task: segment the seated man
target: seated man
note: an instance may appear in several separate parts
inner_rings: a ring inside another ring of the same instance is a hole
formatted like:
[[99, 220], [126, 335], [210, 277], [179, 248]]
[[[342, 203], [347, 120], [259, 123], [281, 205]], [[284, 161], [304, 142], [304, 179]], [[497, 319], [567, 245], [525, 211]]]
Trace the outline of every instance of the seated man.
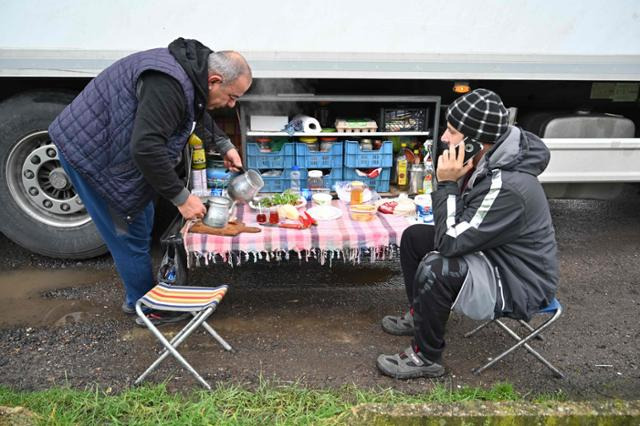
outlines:
[[[404, 231], [401, 241], [401, 263], [410, 310], [402, 316], [386, 316], [382, 321], [383, 330], [394, 335], [411, 335], [415, 338], [405, 351], [394, 355], [380, 355], [377, 364], [382, 373], [396, 378], [437, 377], [445, 373], [442, 363], [445, 328], [451, 309], [475, 319], [487, 320], [502, 316], [529, 320], [532, 314], [549, 304], [555, 296], [558, 278], [557, 249], [548, 203], [537, 177], [547, 166], [550, 154], [541, 139], [522, 129], [508, 125], [508, 113], [498, 95], [486, 89], [478, 89], [455, 100], [446, 110], [447, 128], [440, 139], [448, 146], [438, 158], [437, 171], [438, 189], [432, 193], [435, 225], [413, 225]], [[465, 164], [464, 149], [454, 149], [466, 137], [482, 143], [483, 149]]]

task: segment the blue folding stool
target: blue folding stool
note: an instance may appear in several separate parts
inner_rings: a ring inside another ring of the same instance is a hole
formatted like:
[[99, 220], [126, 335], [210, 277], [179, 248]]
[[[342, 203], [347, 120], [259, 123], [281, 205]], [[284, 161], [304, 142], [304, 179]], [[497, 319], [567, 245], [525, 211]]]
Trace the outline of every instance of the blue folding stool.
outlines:
[[483, 328], [491, 323], [495, 323], [508, 333], [517, 343], [508, 349], [492, 359], [486, 364], [481, 367], [473, 369], [474, 374], [479, 374], [486, 369], [491, 366], [504, 357], [518, 348], [523, 347], [551, 370], [552, 370], [557, 377], [564, 378], [564, 374], [561, 372], [527, 343], [531, 340], [535, 338], [543, 341], [543, 337], [540, 333], [558, 319], [561, 315], [563, 311], [562, 306], [555, 297], [548, 306], [538, 311], [535, 315], [548, 314], [551, 316], [540, 325], [535, 328], [523, 320], [519, 320], [519, 323], [523, 325], [530, 333], [524, 337], [519, 336], [500, 319], [495, 319], [484, 323], [464, 335], [464, 337], [470, 337]]

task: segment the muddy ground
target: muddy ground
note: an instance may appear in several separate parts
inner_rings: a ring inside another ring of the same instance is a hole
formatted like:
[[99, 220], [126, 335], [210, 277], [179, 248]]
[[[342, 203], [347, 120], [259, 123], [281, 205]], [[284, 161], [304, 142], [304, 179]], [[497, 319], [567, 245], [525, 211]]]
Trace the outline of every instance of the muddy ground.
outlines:
[[[287, 384], [296, 382], [319, 388], [333, 388], [352, 383], [365, 388], [391, 387], [408, 392], [425, 391], [438, 382], [454, 388], [465, 385], [486, 386], [503, 381], [512, 382], [518, 391], [528, 395], [561, 390], [571, 399], [640, 398], [640, 197], [633, 191], [614, 201], [551, 201], [560, 250], [561, 280], [558, 296], [567, 311], [546, 335], [546, 341], [532, 344], [568, 375], [563, 381], [553, 377], [550, 371], [524, 351], [517, 351], [478, 377], [470, 371], [511, 342], [497, 327], [488, 327], [470, 339], [462, 336], [477, 323], [459, 316], [452, 316], [448, 328], [448, 346], [444, 357], [448, 375], [437, 381], [424, 380], [398, 381], [379, 375], [374, 362], [379, 353], [391, 353], [406, 348], [410, 338], [385, 335], [378, 322], [384, 314], [401, 312], [406, 303], [397, 261], [355, 266], [339, 264], [331, 268], [312, 263], [252, 264], [233, 269], [227, 266], [199, 268], [190, 275], [193, 285], [229, 283], [232, 289], [210, 321], [238, 352], [228, 354], [204, 333], [193, 334], [182, 347], [181, 352], [210, 383], [230, 383], [253, 386], [263, 377]], [[109, 256], [84, 262], [54, 260], [30, 254], [0, 235], [0, 291], [0, 384], [21, 389], [40, 389], [67, 384], [79, 388], [94, 384], [117, 390], [126, 388], [153, 360], [160, 347], [147, 330], [134, 326], [133, 319], [120, 311], [123, 293]], [[170, 358], [149, 378], [153, 383], [167, 380], [171, 388], [188, 390], [199, 385]], [[162, 330], [173, 334], [178, 328], [169, 325]]]

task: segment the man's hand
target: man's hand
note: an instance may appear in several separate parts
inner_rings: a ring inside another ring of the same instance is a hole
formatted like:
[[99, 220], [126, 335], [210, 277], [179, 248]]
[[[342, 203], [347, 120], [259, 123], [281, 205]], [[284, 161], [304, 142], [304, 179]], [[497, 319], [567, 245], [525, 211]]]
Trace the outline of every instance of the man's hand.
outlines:
[[242, 167], [242, 161], [240, 155], [236, 149], [231, 149], [224, 155], [224, 166], [229, 169], [235, 172], [239, 171]]
[[206, 213], [206, 209], [204, 205], [198, 197], [194, 195], [189, 195], [188, 199], [182, 205], [178, 206], [178, 210], [184, 218], [188, 220], [193, 219], [202, 219]]
[[438, 181], [456, 181], [467, 174], [473, 167], [473, 161], [469, 161], [465, 164], [463, 164], [465, 152], [462, 144], [461, 148], [456, 150], [455, 147], [450, 147], [441, 154], [438, 159], [437, 172], [436, 172]]

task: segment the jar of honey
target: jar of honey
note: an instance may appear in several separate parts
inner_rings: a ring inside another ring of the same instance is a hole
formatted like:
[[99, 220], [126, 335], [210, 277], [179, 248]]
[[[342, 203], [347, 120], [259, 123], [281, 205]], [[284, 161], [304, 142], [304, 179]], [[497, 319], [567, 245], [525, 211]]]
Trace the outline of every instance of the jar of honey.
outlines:
[[363, 194], [365, 187], [365, 183], [358, 181], [352, 181], [350, 185], [350, 203], [353, 205], [358, 204], [362, 204], [363, 200]]

